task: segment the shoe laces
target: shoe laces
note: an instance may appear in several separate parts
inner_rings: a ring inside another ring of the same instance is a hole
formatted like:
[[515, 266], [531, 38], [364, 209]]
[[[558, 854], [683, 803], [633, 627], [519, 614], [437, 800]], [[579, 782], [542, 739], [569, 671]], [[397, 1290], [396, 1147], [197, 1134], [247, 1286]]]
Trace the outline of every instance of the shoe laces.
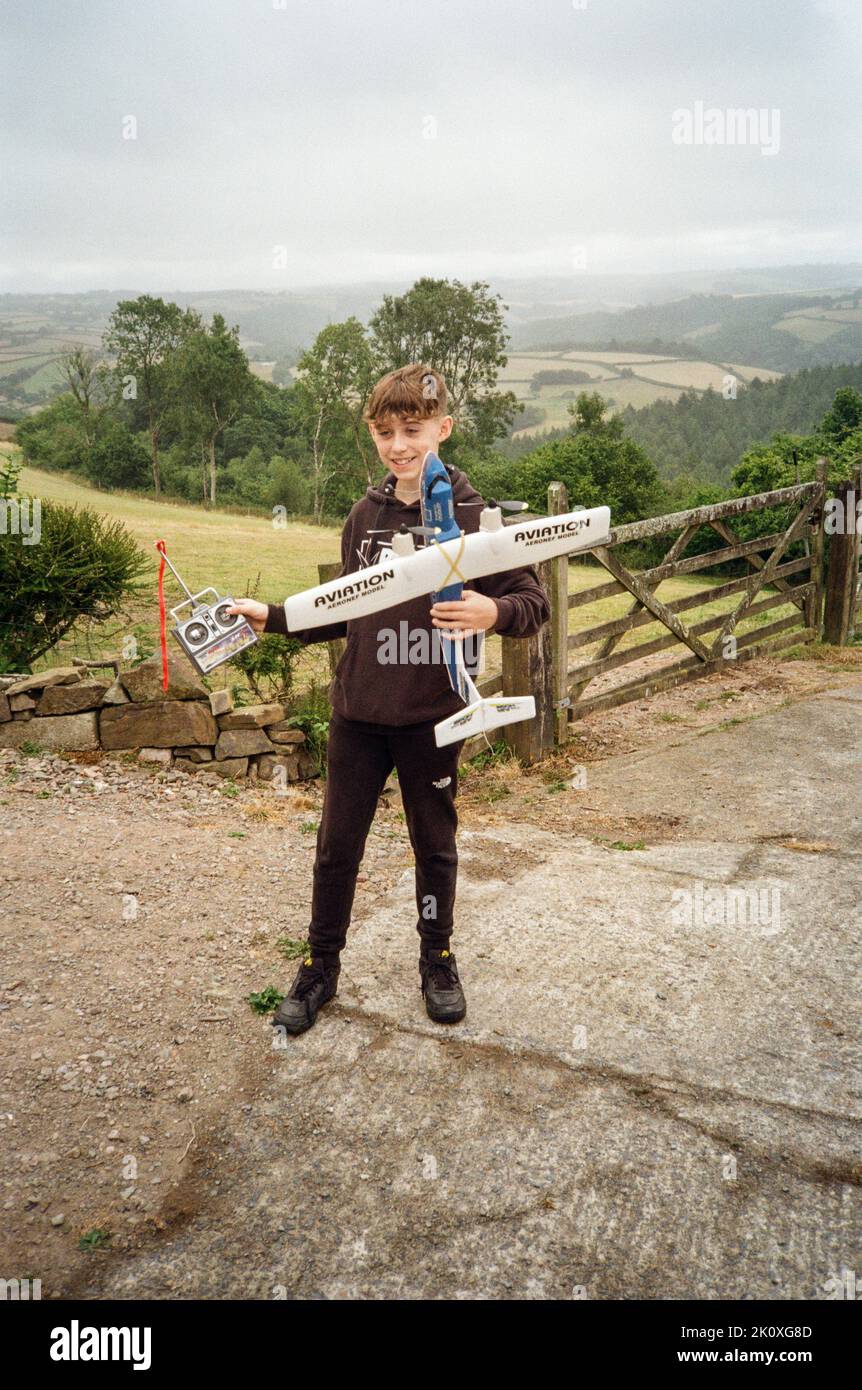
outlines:
[[427, 959], [426, 964], [426, 973], [436, 988], [453, 989], [459, 982], [457, 972], [454, 963], [454, 958], [445, 952], [446, 959]]
[[325, 976], [326, 971], [323, 961], [309, 957], [304, 959], [299, 973], [291, 990], [291, 997], [302, 1000]]

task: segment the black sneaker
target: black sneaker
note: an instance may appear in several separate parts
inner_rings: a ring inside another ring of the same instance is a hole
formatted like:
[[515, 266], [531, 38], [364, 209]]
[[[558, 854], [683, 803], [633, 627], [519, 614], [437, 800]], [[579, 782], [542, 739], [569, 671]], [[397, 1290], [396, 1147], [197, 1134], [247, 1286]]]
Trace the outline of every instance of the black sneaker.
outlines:
[[428, 1015], [433, 1021], [444, 1023], [461, 1021], [466, 1013], [466, 999], [458, 976], [455, 956], [447, 949], [431, 949], [420, 955], [421, 988]]
[[290, 1034], [299, 1034], [312, 1026], [320, 1008], [336, 994], [340, 967], [339, 960], [328, 962], [320, 956], [310, 956], [304, 959], [288, 993], [279, 1005], [272, 1018], [273, 1025], [284, 1027]]

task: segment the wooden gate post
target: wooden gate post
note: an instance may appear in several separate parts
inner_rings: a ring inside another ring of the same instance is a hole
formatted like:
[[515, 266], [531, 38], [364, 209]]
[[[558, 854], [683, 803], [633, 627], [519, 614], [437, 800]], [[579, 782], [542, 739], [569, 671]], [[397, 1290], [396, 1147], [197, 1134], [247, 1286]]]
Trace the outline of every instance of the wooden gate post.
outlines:
[[[568, 614], [567, 601], [563, 611], [564, 633], [561, 654], [555, 663], [554, 589], [559, 586], [559, 565], [568, 566], [568, 556], [557, 560], [545, 561], [535, 566], [539, 578], [551, 598], [552, 615], [536, 635], [526, 638], [502, 639], [502, 689], [504, 695], [534, 695], [536, 707], [536, 719], [503, 727], [501, 731], [506, 744], [525, 765], [537, 762], [555, 750], [556, 722], [558, 712], [555, 708], [557, 674], [562, 667], [563, 692], [565, 696], [566, 644]], [[565, 512], [566, 489], [562, 483], [551, 483], [548, 489], [549, 513]], [[562, 580], [567, 599], [567, 569]], [[565, 707], [560, 712], [566, 716]]]
[[855, 626], [856, 597], [859, 578], [860, 535], [856, 527], [856, 510], [861, 480], [858, 468], [850, 479], [839, 483], [836, 489], [836, 520], [839, 528], [829, 535], [828, 569], [826, 586], [823, 641], [835, 645], [846, 645], [851, 640]]
[[805, 616], [806, 626], [814, 629], [819, 640], [822, 632], [823, 614], [824, 580], [825, 492], [828, 467], [828, 461], [823, 457], [816, 459], [815, 470], [815, 480], [823, 485], [823, 493], [817, 512], [817, 522], [811, 538], [811, 562], [809, 577], [814, 586], [807, 599]]
[[[567, 672], [568, 660], [568, 580], [569, 558], [567, 554], [548, 562], [550, 577], [547, 586], [551, 608], [551, 616], [548, 625], [551, 631], [551, 690], [554, 713], [554, 737], [556, 745], [562, 745], [568, 738], [568, 715], [569, 705]], [[552, 482], [548, 488], [548, 515], [559, 515], [568, 511], [567, 487], [561, 482]]]

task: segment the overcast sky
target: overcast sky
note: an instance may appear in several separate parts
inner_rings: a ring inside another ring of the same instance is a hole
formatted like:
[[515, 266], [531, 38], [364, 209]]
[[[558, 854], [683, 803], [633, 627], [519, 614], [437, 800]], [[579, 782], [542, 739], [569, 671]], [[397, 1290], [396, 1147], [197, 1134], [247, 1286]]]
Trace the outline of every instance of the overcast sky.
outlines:
[[[0, 0], [2, 136], [0, 182], [0, 290], [299, 288], [316, 284], [432, 275], [471, 277], [716, 268], [862, 259], [862, 181], [859, 176], [861, 0], [388, 0]], [[759, 142], [722, 144], [678, 143], [681, 109], [694, 113], [701, 107], [763, 111]]]

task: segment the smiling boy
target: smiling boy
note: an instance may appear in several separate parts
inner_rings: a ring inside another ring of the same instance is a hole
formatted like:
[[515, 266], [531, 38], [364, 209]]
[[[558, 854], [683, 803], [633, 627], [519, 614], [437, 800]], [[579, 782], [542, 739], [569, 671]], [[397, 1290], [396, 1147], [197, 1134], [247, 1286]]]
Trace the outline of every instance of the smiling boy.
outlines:
[[[393, 767], [397, 772], [408, 832], [414, 853], [420, 984], [428, 1016], [439, 1022], [457, 1022], [466, 1015], [466, 1000], [451, 947], [457, 867], [457, 767], [463, 741], [437, 748], [433, 725], [464, 707], [441, 661], [417, 664], [415, 659], [381, 665], [381, 624], [397, 631], [406, 620], [408, 632], [427, 630], [430, 646], [439, 641], [434, 632], [452, 632], [475, 641], [492, 629], [503, 636], [526, 637], [535, 634], [550, 617], [550, 602], [533, 566], [474, 579], [458, 601], [431, 604], [424, 594], [378, 614], [288, 634], [305, 644], [347, 637], [330, 689], [332, 709], [328, 738], [326, 790], [314, 864], [309, 951], [272, 1022], [296, 1034], [313, 1025], [320, 1007], [335, 995], [360, 863], [380, 794]], [[353, 506], [341, 533], [341, 575], [353, 573], [377, 561], [400, 524], [420, 524], [420, 477], [424, 457], [449, 437], [453, 427], [443, 377], [428, 365], [412, 364], [388, 373], [374, 386], [364, 417], [388, 475]], [[460, 469], [448, 466], [457, 520], [463, 532], [477, 531], [483, 500]], [[288, 635], [283, 603], [263, 604], [247, 598], [235, 601], [234, 610], [245, 615], [255, 630]]]

